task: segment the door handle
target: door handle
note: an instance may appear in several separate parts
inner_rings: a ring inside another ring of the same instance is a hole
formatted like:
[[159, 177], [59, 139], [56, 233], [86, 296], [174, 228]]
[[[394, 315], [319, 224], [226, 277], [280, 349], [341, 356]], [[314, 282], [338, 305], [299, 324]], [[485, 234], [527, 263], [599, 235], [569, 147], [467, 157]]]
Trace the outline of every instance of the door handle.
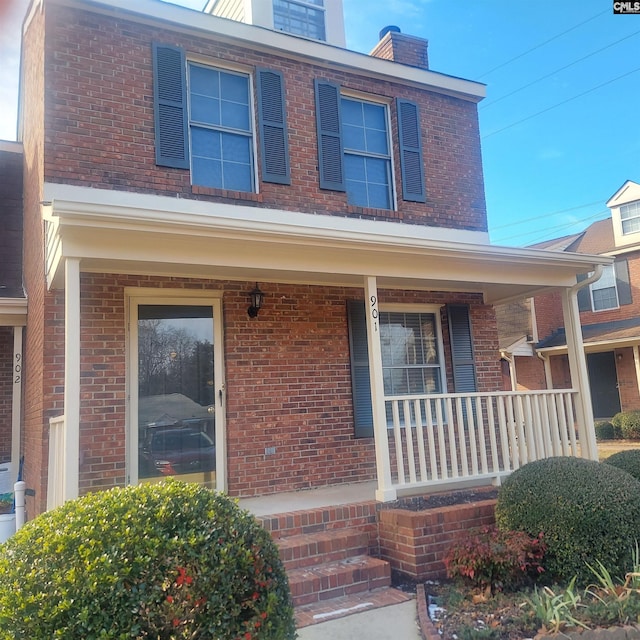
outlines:
[[218, 393], [219, 397], [219, 402], [222, 407], [223, 401], [223, 393], [221, 389], [220, 389]]

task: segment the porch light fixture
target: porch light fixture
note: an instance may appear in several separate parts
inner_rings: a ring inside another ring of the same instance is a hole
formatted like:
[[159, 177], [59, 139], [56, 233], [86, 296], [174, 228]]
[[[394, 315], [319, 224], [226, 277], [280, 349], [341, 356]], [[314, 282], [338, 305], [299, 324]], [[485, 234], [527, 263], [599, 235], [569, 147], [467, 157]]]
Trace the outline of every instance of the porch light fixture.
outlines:
[[262, 306], [264, 298], [264, 294], [259, 288], [257, 282], [255, 288], [249, 293], [250, 299], [250, 305], [247, 311], [250, 318], [254, 318], [258, 316], [258, 313]]

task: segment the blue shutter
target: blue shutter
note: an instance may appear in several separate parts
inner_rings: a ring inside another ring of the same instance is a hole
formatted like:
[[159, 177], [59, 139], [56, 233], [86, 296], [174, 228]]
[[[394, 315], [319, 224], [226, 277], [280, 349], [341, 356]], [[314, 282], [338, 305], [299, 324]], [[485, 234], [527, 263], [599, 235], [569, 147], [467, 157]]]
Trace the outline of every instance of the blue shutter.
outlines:
[[[586, 286], [578, 290], [577, 297], [578, 306], [580, 311], [590, 311], [592, 310], [590, 286]], [[586, 279], [589, 276], [586, 274], [577, 274], [577, 281], [578, 283]]]
[[181, 48], [169, 45], [152, 43], [153, 62], [156, 164], [169, 167], [189, 169], [185, 55]]
[[476, 371], [473, 348], [473, 343], [468, 305], [448, 305], [447, 307], [454, 385], [454, 392], [459, 393], [473, 392], [477, 391]]
[[632, 293], [629, 274], [628, 264], [627, 260], [622, 260], [614, 262], [614, 267], [618, 297], [619, 306], [627, 305], [632, 303]]
[[315, 80], [315, 94], [320, 183], [320, 188], [346, 192], [346, 186], [344, 172], [344, 158], [340, 106], [340, 86], [324, 81]]
[[261, 150], [262, 181], [290, 185], [290, 167], [289, 163], [284, 84], [283, 74], [277, 71], [263, 69], [257, 69], [257, 86]]
[[421, 139], [419, 109], [417, 104], [407, 100], [396, 99], [398, 131], [400, 150], [400, 159], [403, 197], [404, 201], [426, 202], [426, 197], [424, 185], [422, 148]]
[[355, 437], [373, 437], [373, 419], [367, 337], [366, 328], [365, 305], [363, 301], [348, 301], [348, 317], [352, 390], [355, 428]]

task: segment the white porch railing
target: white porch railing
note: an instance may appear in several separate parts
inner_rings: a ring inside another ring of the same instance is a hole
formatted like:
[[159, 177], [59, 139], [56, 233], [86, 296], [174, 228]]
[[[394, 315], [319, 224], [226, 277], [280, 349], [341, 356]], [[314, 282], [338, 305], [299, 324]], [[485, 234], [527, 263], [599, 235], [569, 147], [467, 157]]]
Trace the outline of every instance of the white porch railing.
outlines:
[[578, 392], [566, 390], [401, 396], [386, 397], [385, 401], [389, 431], [389, 443], [391, 474], [394, 489], [418, 489], [425, 491], [442, 489], [443, 485], [480, 484], [492, 481], [499, 483], [501, 478], [529, 461], [555, 456], [580, 456], [574, 417], [574, 398]]
[[65, 443], [65, 417], [62, 415], [50, 419], [49, 424], [49, 441], [48, 476], [47, 499], [47, 510], [52, 509], [64, 503], [65, 474], [66, 468]]

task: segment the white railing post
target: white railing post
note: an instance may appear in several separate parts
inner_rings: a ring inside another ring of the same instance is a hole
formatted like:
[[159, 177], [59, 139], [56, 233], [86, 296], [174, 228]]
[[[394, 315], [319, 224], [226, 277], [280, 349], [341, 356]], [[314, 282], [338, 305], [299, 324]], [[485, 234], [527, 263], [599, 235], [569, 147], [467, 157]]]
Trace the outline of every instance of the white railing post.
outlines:
[[15, 515], [16, 519], [15, 522], [17, 532], [24, 524], [26, 511], [25, 508], [25, 503], [26, 483], [23, 481], [17, 481], [14, 486]]

